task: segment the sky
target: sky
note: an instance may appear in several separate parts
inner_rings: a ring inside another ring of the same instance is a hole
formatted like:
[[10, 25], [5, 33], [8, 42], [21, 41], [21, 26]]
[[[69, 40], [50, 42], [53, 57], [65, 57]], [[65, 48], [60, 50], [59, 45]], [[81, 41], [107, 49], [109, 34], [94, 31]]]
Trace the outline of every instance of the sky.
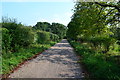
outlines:
[[3, 1], [2, 2], [2, 16], [6, 16], [12, 18], [16, 18], [18, 22], [20, 22], [25, 25], [29, 25], [33, 26], [38, 22], [46, 22], [53, 23], [51, 22], [61, 23], [67, 26], [68, 22], [69, 23], [71, 19], [71, 17], [73, 13], [72, 9], [74, 8], [74, 3], [75, 5], [74, 1], [70, 0], [72, 1], [69, 0], [63, 1], [56, 0], [58, 1], [53, 0], [49, 1], [51, 0], [47, 1], [49, 0], [40, 1], [36, 1], [36, 2], [31, 0], [31, 1], [29, 0], [29, 2], [26, 0], [19, 0], [15, 2], [14, 0], [10, 1], [11, 0], [7, 1], [9, 0], [5, 0]]

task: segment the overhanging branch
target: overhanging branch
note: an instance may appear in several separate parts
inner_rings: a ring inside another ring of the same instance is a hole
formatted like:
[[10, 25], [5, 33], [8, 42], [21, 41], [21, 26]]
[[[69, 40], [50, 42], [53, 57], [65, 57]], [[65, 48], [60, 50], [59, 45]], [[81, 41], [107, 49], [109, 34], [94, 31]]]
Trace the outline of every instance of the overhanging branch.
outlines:
[[94, 3], [104, 7], [113, 7], [118, 10], [119, 13], [120, 11], [120, 7], [115, 5], [104, 4], [97, 2]]

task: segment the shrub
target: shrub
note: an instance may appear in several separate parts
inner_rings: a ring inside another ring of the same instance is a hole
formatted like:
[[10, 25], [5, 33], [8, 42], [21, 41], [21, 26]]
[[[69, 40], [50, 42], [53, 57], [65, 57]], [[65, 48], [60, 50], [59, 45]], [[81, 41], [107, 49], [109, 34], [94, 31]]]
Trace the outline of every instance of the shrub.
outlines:
[[116, 42], [116, 40], [114, 38], [110, 37], [93, 37], [95, 38], [91, 38], [90, 37], [89, 42], [93, 44], [92, 48], [93, 47], [98, 48], [98, 52], [100, 49], [101, 48], [102, 48], [103, 46], [104, 50], [105, 53], [109, 51], [110, 48], [108, 48]]
[[11, 37], [9, 33], [9, 30], [5, 28], [0, 28], [0, 31], [2, 31], [2, 45], [3, 53], [5, 49], [5, 53], [8, 53], [9, 47], [10, 49], [11, 38], [9, 37]]
[[59, 36], [55, 34], [51, 33], [50, 34], [50, 39], [53, 41], [58, 42], [59, 40]]
[[49, 42], [50, 38], [50, 33], [49, 32], [41, 31], [37, 31], [37, 37], [38, 35], [37, 43], [42, 43], [40, 44], [45, 43], [47, 43], [48, 40]]
[[84, 45], [74, 41], [72, 43], [72, 41], [70, 42], [71, 44], [75, 49], [75, 51], [79, 54], [77, 55], [81, 55], [82, 56], [82, 60], [81, 60], [84, 64], [87, 70], [90, 74], [90, 78], [96, 78], [96, 80], [106, 79], [111, 80], [115, 79], [119, 80], [120, 78], [120, 70], [119, 66], [120, 67], [119, 65], [115, 63], [114, 59], [113, 59], [109, 57], [110, 59], [111, 60], [106, 60], [107, 56], [106, 58], [105, 54], [99, 53], [95, 53], [95, 52], [91, 50], [87, 47]]
[[26, 27], [22, 26], [21, 27], [17, 27], [15, 31], [15, 37], [14, 35], [15, 40], [14, 38], [16, 44], [24, 47], [28, 46], [34, 42], [34, 33], [33, 33], [31, 28], [30, 27]]
[[83, 61], [87, 67], [88, 71], [91, 73], [91, 77], [94, 77], [100, 79], [102, 78], [107, 79], [115, 79], [119, 78], [120, 74], [119, 75], [120, 71], [119, 66], [115, 63], [113, 62], [115, 61], [109, 62], [111, 61], [106, 61], [104, 60], [104, 56], [103, 56], [100, 54], [96, 55], [89, 55], [86, 59], [85, 57]]

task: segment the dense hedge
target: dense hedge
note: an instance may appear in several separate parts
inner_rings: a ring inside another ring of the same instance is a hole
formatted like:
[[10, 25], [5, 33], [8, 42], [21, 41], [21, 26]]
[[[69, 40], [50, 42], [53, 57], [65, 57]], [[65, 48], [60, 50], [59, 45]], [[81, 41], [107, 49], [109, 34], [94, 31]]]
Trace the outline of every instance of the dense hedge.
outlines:
[[9, 34], [9, 30], [5, 28], [0, 28], [0, 31], [2, 31], [2, 48], [4, 53], [7, 53], [10, 47], [11, 39], [10, 37], [12, 36]]
[[58, 42], [59, 40], [59, 36], [55, 34], [51, 33], [50, 34], [50, 39], [53, 41]]
[[28, 46], [34, 42], [34, 34], [31, 28], [30, 27], [26, 27], [22, 26], [21, 27], [17, 27], [15, 31], [15, 35], [14, 38], [16, 39], [15, 42], [16, 44], [22, 46], [26, 46], [24, 47]]
[[[37, 30], [29, 26], [26, 26], [20, 23], [17, 23], [17, 21], [13, 19], [8, 18], [4, 18], [1, 24], [2, 28], [0, 28], [3, 33], [2, 36], [3, 37], [2, 41], [2, 45], [3, 53], [14, 52], [18, 52], [20, 48], [26, 48], [30, 46], [30, 45], [35, 43], [37, 44], [50, 43], [48, 42], [52, 41], [58, 42], [60, 40], [58, 35], [56, 34], [54, 34], [50, 32], [43, 31]], [[41, 25], [43, 28], [44, 26], [43, 24], [43, 26]]]
[[38, 40], [37, 38], [37, 43], [42, 43], [40, 44], [44, 43], [48, 43], [46, 42], [50, 40], [50, 34], [47, 32], [43, 31], [39, 31], [37, 32]]
[[[6, 22], [8, 23], [3, 23], [1, 30], [3, 32], [2, 37], [3, 37], [2, 41], [2, 45], [3, 53], [14, 52], [20, 51], [18, 50], [21, 48], [25, 48], [32, 44], [37, 43], [37, 44], [50, 43], [48, 42], [53, 41], [58, 42], [59, 40], [59, 36], [55, 34], [49, 32], [37, 30], [33, 30], [31, 27], [25, 26], [21, 24], [13, 23], [14, 22], [10, 23], [12, 22]], [[13, 26], [15, 27], [12, 27]]]
[[[14, 52], [19, 51], [17, 50], [21, 47], [26, 47], [33, 43], [34, 39], [34, 33], [33, 33], [31, 28], [30, 27], [26, 27], [22, 25], [23, 26], [16, 26], [18, 27], [11, 29], [13, 28], [9, 28], [8, 27], [4, 28], [0, 28], [2, 29], [2, 44], [3, 52], [4, 50], [7, 54], [8, 51], [13, 51]], [[10, 27], [13, 27], [11, 25], [13, 24], [11, 22]], [[8, 28], [7, 30], [6, 28]]]
[[53, 41], [58, 42], [59, 40], [59, 36], [55, 34], [49, 32], [41, 31], [38, 30], [36, 34], [37, 34], [36, 37], [36, 42], [41, 44], [44, 43], [48, 43], [49, 41]]
[[46, 32], [47, 28], [46, 31], [44, 28], [44, 31], [42, 31], [45, 26], [51, 27], [49, 26], [50, 24], [46, 22], [45, 23], [41, 25], [42, 24], [38, 25], [43, 28], [42, 29], [41, 31], [33, 27], [22, 25], [24, 24], [19, 23], [14, 19], [9, 18], [5, 17], [2, 18], [2, 23], [0, 23], [0, 26], [1, 24], [2, 28], [0, 28], [3, 33], [2, 36], [3, 37], [2, 41], [2, 45], [3, 53], [14, 52], [18, 52], [20, 48], [26, 48], [30, 46], [30, 45], [35, 43], [36, 44], [50, 43], [48, 42], [52, 41], [58, 42], [60, 40], [58, 35], [56, 34], [54, 34], [50, 32]]

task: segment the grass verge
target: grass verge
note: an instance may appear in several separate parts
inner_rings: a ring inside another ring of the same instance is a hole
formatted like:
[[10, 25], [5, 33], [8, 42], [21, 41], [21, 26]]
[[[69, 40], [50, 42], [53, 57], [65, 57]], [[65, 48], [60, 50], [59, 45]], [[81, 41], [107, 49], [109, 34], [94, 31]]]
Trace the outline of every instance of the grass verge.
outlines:
[[84, 65], [89, 73], [90, 77], [88, 78], [92, 80], [93, 79], [99, 80], [103, 79], [107, 80], [111, 80], [115, 79], [120, 80], [120, 66], [117, 64], [116, 63], [114, 59], [110, 57], [106, 57], [106, 55], [102, 53], [97, 53], [94, 51], [88, 48], [89, 47], [85, 44], [79, 43], [80, 42], [70, 41], [70, 43], [74, 48], [77, 54], [81, 56], [82, 58], [82, 60], [81, 60]]
[[43, 44], [33, 44], [28, 48], [24, 49], [26, 48], [23, 49], [22, 47], [19, 51], [19, 52], [4, 54], [2, 56], [2, 70], [1, 74], [9, 74], [11, 71], [12, 70], [19, 64], [23, 62], [29, 58], [37, 54], [38, 53], [42, 52], [47, 49], [54, 45], [56, 42], [49, 42], [51, 43]]

